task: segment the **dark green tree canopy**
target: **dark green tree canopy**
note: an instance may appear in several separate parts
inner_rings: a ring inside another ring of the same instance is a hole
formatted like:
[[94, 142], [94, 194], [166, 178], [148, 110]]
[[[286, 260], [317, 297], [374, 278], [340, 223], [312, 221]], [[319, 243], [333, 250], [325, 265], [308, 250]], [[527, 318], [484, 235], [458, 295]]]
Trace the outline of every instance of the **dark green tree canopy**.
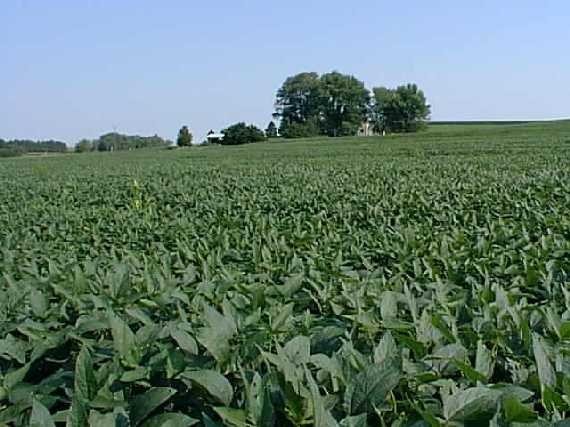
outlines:
[[323, 121], [323, 133], [329, 136], [342, 136], [355, 135], [363, 121], [365, 120], [370, 100], [370, 95], [364, 84], [353, 76], [348, 75], [344, 75], [338, 72], [333, 72], [321, 76], [321, 89], [323, 96], [321, 104]]
[[190, 147], [192, 143], [193, 136], [191, 132], [189, 130], [187, 126], [183, 126], [179, 131], [177, 139], [177, 145], [180, 147]]
[[93, 151], [93, 142], [87, 139], [82, 139], [82, 140], [78, 142], [75, 146], [75, 152], [80, 153]]
[[285, 137], [289, 138], [308, 137], [320, 135], [339, 136], [355, 134], [366, 115], [370, 98], [369, 93], [362, 82], [352, 76], [334, 72], [320, 76], [315, 72], [299, 74], [288, 78], [277, 92], [275, 116], [281, 119], [280, 133]]
[[429, 118], [431, 108], [428, 104], [425, 96], [422, 90], [421, 91], [415, 83], [399, 86], [395, 89], [390, 89], [383, 87], [373, 88], [374, 100], [371, 113], [373, 123], [377, 131], [396, 132], [414, 132], [423, 128]]
[[320, 111], [320, 95], [321, 83], [318, 74], [313, 72], [304, 72], [286, 79], [282, 86], [278, 91], [275, 105], [276, 109], [276, 113], [281, 119], [283, 123], [303, 123], [319, 115]]
[[41, 152], [67, 152], [67, 147], [64, 142], [52, 140], [39, 141], [27, 140], [7, 140], [0, 139], [0, 150], [12, 151], [18, 153]]
[[[170, 141], [164, 139], [156, 135], [147, 137], [135, 135], [124, 135], [116, 132], [112, 132], [103, 135], [91, 142], [92, 150], [99, 151], [120, 151], [156, 147], [164, 147], [169, 145]], [[87, 141], [86, 139], [81, 142]]]
[[263, 131], [253, 125], [248, 125], [243, 122], [239, 122], [223, 130], [224, 137], [221, 142], [222, 145], [237, 145], [258, 142], [264, 141], [266, 138]]

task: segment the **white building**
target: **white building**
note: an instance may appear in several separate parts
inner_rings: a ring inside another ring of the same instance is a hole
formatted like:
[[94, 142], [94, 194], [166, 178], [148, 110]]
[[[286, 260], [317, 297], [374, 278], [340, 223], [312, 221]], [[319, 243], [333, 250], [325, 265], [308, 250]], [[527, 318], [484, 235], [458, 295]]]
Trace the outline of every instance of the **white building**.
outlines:
[[210, 133], [206, 136], [208, 144], [209, 143], [213, 143], [213, 144], [217, 143], [221, 143], [224, 137], [224, 134], [222, 133]]

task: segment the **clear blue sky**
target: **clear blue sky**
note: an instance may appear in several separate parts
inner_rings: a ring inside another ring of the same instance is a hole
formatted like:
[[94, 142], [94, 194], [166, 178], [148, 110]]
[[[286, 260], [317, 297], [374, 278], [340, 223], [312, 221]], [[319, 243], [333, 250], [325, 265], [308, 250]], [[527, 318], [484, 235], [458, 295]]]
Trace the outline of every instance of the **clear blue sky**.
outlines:
[[415, 82], [423, 88], [432, 106], [434, 120], [516, 119], [538, 119], [570, 116], [570, 3], [566, 0], [476, 0], [388, 1], [291, 0], [278, 2], [255, 0], [164, 0], [3, 0], [0, 5], [0, 138], [60, 139], [72, 144], [82, 137], [93, 138], [114, 128], [127, 134], [156, 134], [173, 139], [181, 125], [188, 124], [200, 140], [210, 128], [217, 130], [235, 121], [250, 121], [264, 128], [271, 118], [275, 91], [287, 76], [303, 71], [327, 72], [333, 70], [354, 74], [370, 87]]

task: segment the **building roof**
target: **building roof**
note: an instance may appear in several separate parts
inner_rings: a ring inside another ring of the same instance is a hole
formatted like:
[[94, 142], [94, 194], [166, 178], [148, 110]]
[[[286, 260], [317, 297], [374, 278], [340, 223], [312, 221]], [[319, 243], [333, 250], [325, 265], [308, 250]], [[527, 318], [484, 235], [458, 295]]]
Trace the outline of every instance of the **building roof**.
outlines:
[[222, 133], [214, 133], [207, 135], [207, 138], [210, 139], [222, 139], [224, 138], [224, 134]]

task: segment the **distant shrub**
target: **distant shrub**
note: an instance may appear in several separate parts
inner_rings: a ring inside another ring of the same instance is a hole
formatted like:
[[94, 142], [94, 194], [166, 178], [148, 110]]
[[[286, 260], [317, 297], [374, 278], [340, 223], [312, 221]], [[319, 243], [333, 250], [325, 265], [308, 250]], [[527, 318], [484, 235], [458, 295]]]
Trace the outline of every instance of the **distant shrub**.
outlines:
[[15, 157], [22, 155], [22, 151], [16, 149], [8, 148], [0, 148], [0, 158]]
[[317, 136], [321, 134], [319, 125], [316, 120], [308, 120], [307, 122], [301, 123], [291, 123], [283, 125], [280, 131], [281, 135], [286, 138], [308, 138]]
[[254, 125], [247, 125], [243, 122], [240, 122], [233, 125], [222, 131], [224, 137], [221, 141], [221, 145], [236, 145], [266, 141], [265, 133]]
[[77, 153], [81, 153], [93, 151], [93, 144], [90, 140], [83, 139], [76, 144], [75, 148], [75, 152]]

